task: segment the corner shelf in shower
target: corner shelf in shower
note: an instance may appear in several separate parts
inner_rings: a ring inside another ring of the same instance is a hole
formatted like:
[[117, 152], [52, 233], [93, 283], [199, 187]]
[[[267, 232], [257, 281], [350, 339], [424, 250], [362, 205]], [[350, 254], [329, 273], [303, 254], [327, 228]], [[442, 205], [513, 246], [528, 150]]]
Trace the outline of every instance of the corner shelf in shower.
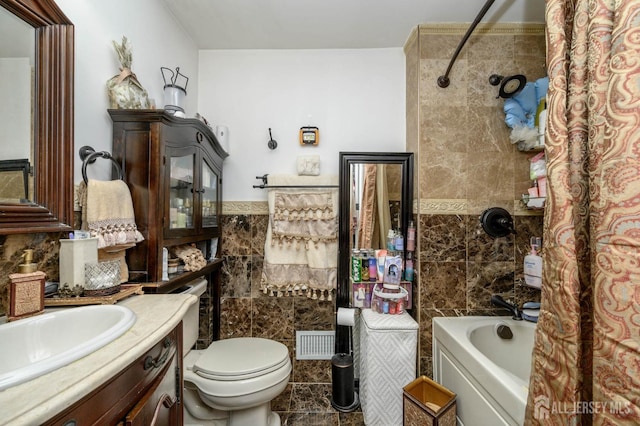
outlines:
[[520, 200], [524, 207], [529, 210], [540, 210], [540, 211], [544, 210], [545, 205], [546, 201], [546, 197], [531, 197], [523, 193], [521, 200]]
[[536, 290], [541, 290], [541, 285], [535, 285], [526, 283], [526, 282], [525, 280], [524, 285], [528, 287], [538, 289]]

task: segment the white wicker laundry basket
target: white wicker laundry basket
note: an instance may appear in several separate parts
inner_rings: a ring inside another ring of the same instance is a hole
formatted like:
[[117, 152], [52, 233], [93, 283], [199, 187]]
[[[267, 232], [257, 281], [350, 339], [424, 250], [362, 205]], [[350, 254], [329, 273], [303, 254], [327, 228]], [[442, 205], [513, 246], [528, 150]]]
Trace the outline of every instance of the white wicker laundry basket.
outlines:
[[400, 315], [387, 315], [374, 312], [370, 309], [363, 309], [361, 314], [360, 333], [360, 398], [365, 424], [369, 426], [401, 426], [403, 422], [403, 387], [416, 378], [417, 337], [418, 324], [407, 312]]

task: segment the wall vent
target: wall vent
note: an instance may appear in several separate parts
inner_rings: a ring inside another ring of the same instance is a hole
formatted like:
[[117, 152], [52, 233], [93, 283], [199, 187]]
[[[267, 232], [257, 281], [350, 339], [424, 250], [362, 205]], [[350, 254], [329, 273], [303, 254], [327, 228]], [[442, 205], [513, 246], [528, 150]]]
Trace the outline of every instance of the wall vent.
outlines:
[[320, 360], [331, 359], [334, 353], [335, 331], [296, 331], [296, 360]]

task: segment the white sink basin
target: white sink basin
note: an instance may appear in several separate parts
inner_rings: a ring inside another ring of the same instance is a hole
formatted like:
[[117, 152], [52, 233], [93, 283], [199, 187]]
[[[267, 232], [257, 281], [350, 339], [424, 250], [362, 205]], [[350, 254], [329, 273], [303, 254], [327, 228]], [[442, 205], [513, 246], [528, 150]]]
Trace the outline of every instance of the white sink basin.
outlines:
[[90, 354], [124, 334], [136, 322], [136, 316], [129, 308], [116, 305], [93, 305], [59, 310], [1, 325], [0, 327], [0, 391], [36, 378]]

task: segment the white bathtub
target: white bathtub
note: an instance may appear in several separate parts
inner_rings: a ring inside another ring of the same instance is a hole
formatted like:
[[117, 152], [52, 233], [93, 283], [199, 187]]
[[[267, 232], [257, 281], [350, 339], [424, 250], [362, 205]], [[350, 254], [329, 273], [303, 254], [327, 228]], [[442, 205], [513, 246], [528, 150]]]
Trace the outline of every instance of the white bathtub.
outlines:
[[[507, 425], [523, 425], [527, 397], [534, 335], [535, 323], [513, 320], [509, 317], [438, 317], [433, 319], [433, 370], [434, 379], [457, 394], [457, 406], [458, 424], [466, 426]], [[507, 325], [512, 330], [513, 338], [508, 341], [499, 337], [496, 330], [499, 324]]]

